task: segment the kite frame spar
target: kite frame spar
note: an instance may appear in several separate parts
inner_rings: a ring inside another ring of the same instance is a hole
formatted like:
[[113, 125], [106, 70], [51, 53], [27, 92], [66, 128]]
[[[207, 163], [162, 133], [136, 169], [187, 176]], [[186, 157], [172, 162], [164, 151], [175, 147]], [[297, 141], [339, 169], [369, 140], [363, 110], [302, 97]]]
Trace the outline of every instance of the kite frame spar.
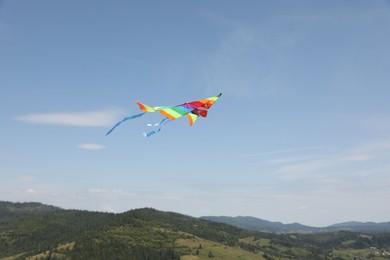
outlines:
[[142, 116], [146, 113], [151, 112], [159, 112], [166, 117], [157, 124], [148, 124], [148, 126], [161, 126], [156, 130], [152, 131], [148, 133], [144, 133], [144, 137], [148, 137], [161, 131], [162, 128], [165, 124], [183, 116], [187, 116], [191, 127], [196, 120], [197, 120], [199, 116], [203, 117], [207, 117], [208, 109], [218, 100], [222, 93], [215, 96], [178, 105], [174, 106], [161, 106], [151, 107], [139, 102], [136, 102], [139, 107], [143, 113], [138, 114], [125, 117], [120, 121], [115, 124], [106, 134], [106, 136], [110, 134], [113, 130], [124, 122], [128, 120], [137, 118]]

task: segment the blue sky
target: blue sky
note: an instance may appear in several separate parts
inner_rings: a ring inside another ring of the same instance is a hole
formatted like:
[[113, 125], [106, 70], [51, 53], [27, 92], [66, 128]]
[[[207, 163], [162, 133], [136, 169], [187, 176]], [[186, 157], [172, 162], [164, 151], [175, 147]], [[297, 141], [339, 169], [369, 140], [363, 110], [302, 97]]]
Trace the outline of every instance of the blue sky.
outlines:
[[[306, 225], [323, 226], [344, 221], [389, 221], [390, 173], [390, 1], [369, 1], [221, 1], [14, 1], [0, 1], [0, 114], [2, 119], [0, 141], [0, 200], [15, 201], [37, 201], [66, 208], [119, 212], [142, 207], [148, 207], [195, 216], [212, 215], [247, 215], [283, 223], [299, 222]], [[151, 114], [123, 124], [109, 136], [104, 135], [114, 123], [127, 115], [139, 113], [136, 100], [152, 106], [177, 104], [216, 95], [222, 91], [222, 96], [211, 109], [207, 118], [201, 118], [190, 128], [185, 117], [170, 123], [157, 135], [145, 139], [141, 133], [148, 130], [146, 124], [158, 122], [162, 117], [158, 114]]]

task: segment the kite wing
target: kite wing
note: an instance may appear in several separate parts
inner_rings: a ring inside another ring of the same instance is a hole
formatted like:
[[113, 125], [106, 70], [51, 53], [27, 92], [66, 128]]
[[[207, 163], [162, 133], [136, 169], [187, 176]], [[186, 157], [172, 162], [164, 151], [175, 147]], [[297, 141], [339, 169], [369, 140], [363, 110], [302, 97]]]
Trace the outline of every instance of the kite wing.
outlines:
[[222, 93], [215, 96], [182, 104], [174, 106], [161, 106], [151, 107], [144, 104], [140, 102], [136, 102], [140, 109], [143, 113], [131, 116], [126, 117], [114, 125], [114, 126], [106, 135], [110, 134], [115, 128], [125, 121], [139, 117], [143, 116], [145, 113], [152, 112], [158, 112], [165, 116], [163, 120], [156, 124], [148, 124], [148, 126], [161, 126], [156, 130], [148, 133], [144, 133], [145, 136], [148, 137], [160, 131], [163, 126], [171, 120], [171, 121], [183, 116], [186, 115], [191, 127], [196, 120], [197, 120], [199, 116], [203, 117], [207, 117], [207, 113], [209, 108], [218, 100]]
[[199, 116], [195, 114], [191, 113], [190, 113], [186, 115], [189, 121], [190, 125], [191, 127], [195, 121], [196, 121]]
[[207, 111], [218, 99], [222, 94], [221, 92], [219, 95], [204, 99], [190, 102], [174, 106], [164, 106], [150, 107], [142, 103], [138, 102], [137, 103], [140, 109], [144, 112], [154, 112], [158, 111], [163, 115], [171, 120], [174, 120], [185, 115], [186, 114], [191, 126], [199, 116], [206, 117], [207, 115]]

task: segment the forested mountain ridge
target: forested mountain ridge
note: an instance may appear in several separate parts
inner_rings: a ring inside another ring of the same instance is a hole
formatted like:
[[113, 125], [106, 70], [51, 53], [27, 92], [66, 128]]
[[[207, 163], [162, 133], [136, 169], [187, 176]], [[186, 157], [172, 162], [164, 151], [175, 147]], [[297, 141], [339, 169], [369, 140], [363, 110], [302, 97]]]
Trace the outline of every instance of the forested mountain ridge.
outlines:
[[10, 202], [0, 201], [0, 221], [4, 220], [7, 218], [17, 218], [22, 216], [31, 215], [36, 215], [45, 214], [49, 212], [57, 211], [62, 210], [61, 208], [53, 206], [46, 205], [39, 203], [35, 202], [15, 203]]
[[149, 208], [136, 209], [119, 214], [73, 210], [66, 210], [37, 203], [20, 203], [0, 202], [0, 259], [156, 259], [207, 259], [211, 258], [222, 259], [351, 259], [351, 256], [363, 256], [367, 259], [387, 259], [390, 255], [386, 255], [390, 250], [390, 234], [367, 234], [348, 232], [338, 232], [319, 234], [277, 234], [256, 232], [242, 229], [222, 223], [217, 223], [171, 212], [164, 212]]
[[288, 224], [284, 224], [280, 222], [273, 222], [265, 220], [247, 216], [228, 217], [226, 216], [205, 216], [200, 218], [203, 219], [231, 225], [241, 228], [255, 231], [277, 233], [314, 233], [329, 232], [346, 231], [357, 232], [380, 233], [390, 233], [390, 222], [375, 223], [373, 222], [358, 222], [354, 221], [342, 223], [334, 224], [330, 226], [324, 227], [315, 227], [307, 226], [297, 223]]

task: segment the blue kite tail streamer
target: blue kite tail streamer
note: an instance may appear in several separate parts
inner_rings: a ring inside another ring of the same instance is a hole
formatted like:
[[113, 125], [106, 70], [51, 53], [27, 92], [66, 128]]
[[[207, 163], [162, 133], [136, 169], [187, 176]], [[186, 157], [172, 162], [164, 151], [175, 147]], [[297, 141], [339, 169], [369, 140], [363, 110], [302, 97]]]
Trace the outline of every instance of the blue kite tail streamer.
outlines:
[[149, 132], [148, 133], [144, 132], [143, 134], [145, 137], [149, 137], [161, 131], [161, 130], [167, 123], [171, 122], [171, 120], [167, 118], [166, 118], [161, 122], [160, 123], [160, 124], [163, 123], [157, 130]]
[[158, 126], [162, 124], [166, 121], [170, 119], [169, 118], [166, 118], [162, 119], [159, 123], [151, 124], [147, 124], [147, 126]]
[[123, 122], [128, 120], [137, 118], [142, 116], [146, 113], [144, 112], [142, 113], [130, 116], [128, 116], [123, 119], [115, 124], [106, 134], [106, 136], [110, 134], [114, 129], [123, 123]]

